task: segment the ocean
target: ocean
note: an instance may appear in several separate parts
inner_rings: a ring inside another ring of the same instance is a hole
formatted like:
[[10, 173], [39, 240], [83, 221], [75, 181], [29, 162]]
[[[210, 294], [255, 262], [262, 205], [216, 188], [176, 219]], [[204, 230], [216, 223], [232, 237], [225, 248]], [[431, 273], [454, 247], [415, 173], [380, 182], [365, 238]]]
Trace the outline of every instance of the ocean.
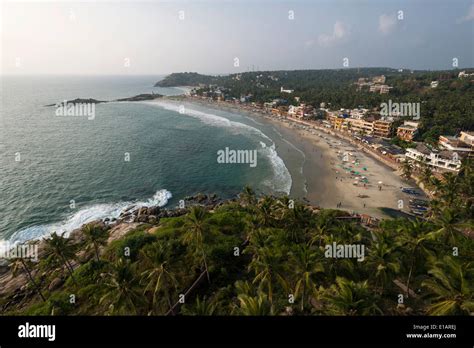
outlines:
[[[223, 199], [234, 197], [246, 185], [251, 185], [257, 192], [279, 194], [284, 193], [304, 197], [304, 184], [303, 173], [304, 153], [279, 135], [278, 130], [272, 125], [238, 113], [219, 110], [198, 105], [167, 100], [148, 102], [116, 102], [96, 105], [94, 119], [83, 116], [57, 116], [55, 107], [44, 106], [78, 98], [92, 98], [100, 100], [111, 100], [152, 92], [170, 96], [182, 94], [183, 89], [151, 87], [164, 76], [1, 76], [0, 125], [0, 241], [21, 242], [42, 237], [54, 232], [69, 232], [87, 222], [101, 218], [113, 218], [130, 205], [155, 205], [175, 207], [180, 199], [198, 193], [214, 193]], [[217, 163], [217, 152], [226, 148], [237, 150], [257, 150], [257, 165]]]

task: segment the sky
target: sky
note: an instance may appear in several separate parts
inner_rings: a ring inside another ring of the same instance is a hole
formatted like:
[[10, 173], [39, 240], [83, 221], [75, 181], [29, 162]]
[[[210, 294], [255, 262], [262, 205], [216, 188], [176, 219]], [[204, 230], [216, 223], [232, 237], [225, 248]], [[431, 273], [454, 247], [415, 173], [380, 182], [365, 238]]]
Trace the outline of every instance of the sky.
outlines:
[[116, 75], [166, 74], [174, 72], [193, 71], [209, 74], [220, 74], [256, 70], [323, 69], [361, 67], [384, 67], [433, 70], [474, 67], [474, 0], [336, 0], [289, 1], [267, 0], [217, 1], [211, 0], [177, 1], [17, 1], [1, 0], [1, 38], [0, 42], [1, 74]]

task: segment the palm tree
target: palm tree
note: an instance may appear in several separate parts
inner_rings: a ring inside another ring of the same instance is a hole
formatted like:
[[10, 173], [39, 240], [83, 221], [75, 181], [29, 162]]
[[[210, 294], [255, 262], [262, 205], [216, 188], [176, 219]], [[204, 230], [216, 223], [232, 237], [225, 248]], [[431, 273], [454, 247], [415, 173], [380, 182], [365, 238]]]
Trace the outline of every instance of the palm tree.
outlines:
[[406, 296], [409, 297], [410, 288], [410, 284], [415, 266], [418, 259], [419, 253], [425, 251], [424, 246], [425, 242], [433, 239], [433, 235], [428, 232], [429, 226], [426, 222], [419, 220], [412, 220], [404, 222], [398, 229], [399, 234], [399, 244], [407, 253], [410, 261], [409, 270], [406, 283]]
[[208, 268], [207, 259], [204, 242], [204, 234], [207, 230], [206, 222], [207, 214], [206, 210], [200, 206], [193, 206], [190, 211], [186, 217], [186, 224], [187, 230], [183, 237], [183, 242], [186, 244], [191, 246], [193, 252], [197, 259], [200, 266], [205, 270], [209, 284], [210, 282], [210, 277]]
[[21, 257], [17, 257], [12, 259], [9, 265], [10, 266], [12, 270], [12, 275], [15, 277], [22, 269], [27, 275], [27, 277], [29, 281], [33, 286], [35, 290], [44, 302], [46, 301], [46, 300], [41, 290], [41, 289], [34, 279], [31, 272], [29, 265], [30, 261], [26, 259]]
[[406, 160], [402, 163], [401, 167], [402, 171], [402, 175], [407, 179], [409, 179], [411, 176], [413, 171], [413, 167], [410, 161]]
[[283, 221], [283, 227], [288, 233], [291, 241], [298, 243], [304, 238], [306, 230], [311, 222], [312, 214], [304, 205], [300, 204], [295, 204], [293, 208], [289, 208], [286, 204], [283, 208], [283, 212], [281, 220]]
[[273, 296], [273, 282], [278, 281], [283, 287], [287, 287], [286, 281], [279, 272], [279, 268], [281, 267], [281, 258], [277, 250], [271, 249], [268, 247], [263, 247], [258, 249], [249, 265], [249, 270], [253, 270], [255, 274], [255, 277], [253, 281], [254, 284], [259, 284], [259, 289], [267, 288], [268, 299], [272, 304]]
[[140, 305], [143, 303], [143, 296], [137, 287], [137, 280], [130, 265], [130, 261], [125, 261], [120, 257], [115, 263], [110, 266], [110, 271], [103, 275], [104, 279], [105, 293], [99, 300], [99, 304], [105, 303], [109, 305], [109, 313], [112, 314], [128, 315], [133, 314], [138, 314]]
[[322, 262], [324, 258], [319, 249], [311, 249], [307, 244], [298, 245], [298, 247], [295, 252], [290, 252], [290, 265], [293, 270], [293, 274], [296, 280], [295, 289], [295, 297], [298, 297], [301, 293], [301, 311], [303, 311], [309, 294], [313, 292], [316, 286], [313, 279], [316, 274], [320, 272], [324, 272], [324, 266]]
[[433, 237], [437, 238], [442, 237], [444, 243], [450, 243], [453, 245], [457, 243], [459, 237], [462, 233], [462, 229], [468, 228], [472, 229], [474, 227], [471, 223], [463, 221], [459, 213], [451, 209], [447, 208], [442, 210], [439, 216], [436, 217], [432, 220], [436, 227], [435, 231], [432, 232]]
[[456, 174], [447, 172], [443, 174], [443, 179], [442, 179], [440, 187], [438, 187], [438, 193], [439, 197], [445, 204], [449, 208], [456, 208], [454, 204], [459, 197], [459, 193], [460, 183]]
[[377, 242], [372, 243], [367, 258], [367, 266], [371, 271], [371, 276], [375, 278], [375, 287], [380, 289], [380, 293], [382, 293], [387, 285], [390, 284], [393, 279], [400, 271], [400, 262], [398, 258], [396, 246], [391, 246], [383, 241], [383, 237], [377, 236]]
[[253, 316], [264, 316], [273, 315], [273, 312], [271, 302], [268, 301], [267, 295], [263, 293], [259, 293], [259, 294], [255, 296], [251, 296], [244, 294], [239, 294], [237, 298], [238, 298], [239, 304], [238, 312], [242, 315]]
[[442, 260], [438, 260], [433, 263], [431, 268], [428, 272], [432, 277], [422, 282], [422, 286], [428, 290], [427, 297], [431, 299], [431, 302], [427, 309], [428, 314], [433, 315], [472, 315], [474, 312], [474, 278], [473, 280], [474, 269], [472, 263], [466, 263], [462, 264], [455, 257], [445, 256]]
[[102, 246], [106, 244], [108, 236], [108, 232], [97, 224], [89, 223], [83, 227], [82, 231], [85, 238], [86, 246], [86, 250], [94, 249], [97, 262], [101, 261], [100, 260], [99, 251], [100, 246]]
[[257, 205], [257, 216], [260, 226], [265, 227], [271, 227], [273, 223], [273, 215], [274, 203], [275, 203], [273, 198], [269, 196], [266, 196], [262, 199], [261, 199]]
[[421, 162], [420, 166], [420, 170], [421, 178], [420, 176], [421, 181], [425, 186], [425, 187], [429, 188], [433, 186], [432, 179], [432, 171], [428, 164], [424, 163], [426, 162]]
[[146, 285], [144, 292], [151, 292], [152, 296], [152, 303], [154, 309], [160, 300], [161, 299], [166, 299], [168, 307], [172, 312], [172, 304], [171, 300], [172, 296], [177, 290], [177, 281], [170, 269], [169, 263], [170, 255], [168, 246], [161, 244], [155, 243], [142, 249], [140, 253], [142, 263], [146, 269], [141, 275], [142, 280]]
[[70, 263], [69, 260], [76, 258], [75, 252], [76, 248], [71, 239], [63, 237], [64, 233], [62, 235], [58, 235], [55, 231], [51, 235], [51, 237], [45, 240], [45, 253], [50, 261], [51, 261], [55, 264], [57, 260], [62, 260], [61, 261], [68, 271], [74, 282], [75, 280], [73, 273], [74, 269]]
[[336, 284], [331, 286], [324, 297], [329, 304], [329, 313], [336, 315], [368, 315], [383, 314], [381, 310], [376, 303], [378, 298], [370, 289], [367, 281], [361, 282], [356, 282], [340, 277], [336, 277]]
[[219, 304], [214, 301], [208, 301], [205, 297], [202, 301], [198, 295], [194, 304], [190, 305], [188, 304], [184, 305], [181, 312], [185, 315], [210, 316], [215, 315]]
[[311, 246], [318, 242], [318, 246], [321, 247], [324, 240], [327, 234], [331, 229], [331, 227], [335, 226], [337, 222], [332, 216], [320, 214], [318, 215], [316, 225], [314, 233], [311, 233], [309, 242]]
[[255, 193], [253, 189], [249, 186], [248, 185], [244, 187], [243, 191], [240, 195], [241, 202], [246, 205], [254, 205], [256, 201], [255, 197]]

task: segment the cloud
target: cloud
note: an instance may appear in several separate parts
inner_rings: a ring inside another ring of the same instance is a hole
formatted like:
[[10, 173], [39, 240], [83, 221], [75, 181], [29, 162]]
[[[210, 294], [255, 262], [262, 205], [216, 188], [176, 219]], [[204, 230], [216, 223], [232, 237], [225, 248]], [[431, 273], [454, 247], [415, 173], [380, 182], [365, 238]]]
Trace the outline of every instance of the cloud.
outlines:
[[462, 17], [456, 21], [459, 23], [465, 22], [469, 21], [474, 20], [474, 4], [472, 4], [469, 9], [467, 14], [463, 17]]
[[379, 18], [379, 30], [382, 34], [386, 35], [392, 32], [396, 26], [397, 20], [395, 15], [390, 15], [382, 14]]
[[348, 28], [347, 27], [344, 23], [340, 21], [335, 22], [333, 32], [330, 34], [323, 34], [319, 35], [318, 40], [319, 44], [322, 45], [329, 45], [337, 41], [341, 40], [349, 34]]

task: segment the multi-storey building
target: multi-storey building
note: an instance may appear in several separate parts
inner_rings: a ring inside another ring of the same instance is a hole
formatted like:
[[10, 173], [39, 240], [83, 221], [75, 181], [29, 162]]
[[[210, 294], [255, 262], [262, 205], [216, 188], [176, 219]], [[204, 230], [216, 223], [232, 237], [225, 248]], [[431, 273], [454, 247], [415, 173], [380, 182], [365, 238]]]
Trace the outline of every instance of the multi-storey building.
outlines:
[[387, 85], [383, 85], [375, 84], [371, 86], [370, 85], [369, 92], [377, 92], [381, 94], [385, 94], [389, 93], [389, 92], [392, 87], [391, 87]]
[[361, 119], [357, 119], [349, 118], [351, 119], [347, 119], [348, 123], [348, 130], [352, 133], [356, 133], [360, 134], [369, 135], [373, 134], [374, 128], [374, 123], [371, 121], [369, 121]]
[[451, 171], [458, 172], [461, 167], [461, 161], [459, 156], [455, 152], [449, 151], [434, 152], [427, 147], [426, 145], [422, 144], [418, 144], [416, 148], [407, 148], [405, 155], [405, 159], [412, 160], [418, 163], [424, 163], [428, 165], [436, 171]]
[[373, 129], [374, 127], [373, 133], [375, 136], [387, 138], [391, 137], [392, 133], [392, 123], [391, 121], [383, 120], [376, 120], [375, 122], [374, 120]]
[[405, 121], [403, 125], [399, 126], [397, 129], [397, 136], [401, 139], [407, 141], [412, 141], [417, 133], [418, 131], [418, 126], [419, 124], [417, 122]]
[[462, 141], [460, 137], [448, 136], [443, 136], [443, 135], [439, 137], [439, 142], [438, 142], [440, 146], [450, 151], [461, 152], [472, 152], [474, 148], [470, 145]]
[[373, 77], [372, 81], [377, 84], [384, 84], [386, 80], [386, 77], [383, 75], [379, 75], [381, 76], [377, 76]]
[[459, 138], [461, 141], [471, 146], [472, 147], [474, 147], [474, 132], [471, 132], [461, 131]]

